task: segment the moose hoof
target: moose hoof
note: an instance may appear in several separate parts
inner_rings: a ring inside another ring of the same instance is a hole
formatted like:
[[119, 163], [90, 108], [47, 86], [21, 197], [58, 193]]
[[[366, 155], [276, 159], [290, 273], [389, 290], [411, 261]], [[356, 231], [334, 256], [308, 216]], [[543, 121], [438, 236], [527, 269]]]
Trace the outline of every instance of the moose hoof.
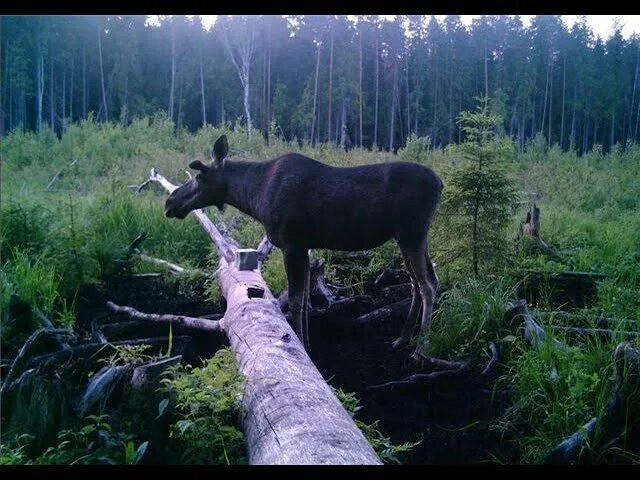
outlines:
[[398, 337], [392, 344], [392, 349], [395, 350], [401, 349], [403, 347], [408, 343], [408, 341], [402, 337]]

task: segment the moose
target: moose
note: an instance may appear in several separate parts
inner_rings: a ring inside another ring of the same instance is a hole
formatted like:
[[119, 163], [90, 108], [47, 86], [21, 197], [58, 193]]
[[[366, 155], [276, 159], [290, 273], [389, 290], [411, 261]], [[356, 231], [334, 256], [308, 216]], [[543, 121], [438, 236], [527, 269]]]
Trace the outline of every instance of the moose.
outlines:
[[282, 250], [289, 289], [289, 301], [292, 314], [292, 328], [307, 350], [310, 346], [308, 323], [309, 293], [309, 249], [323, 249], [353, 251], [372, 249], [394, 238], [397, 243], [411, 279], [412, 297], [410, 309], [399, 336], [391, 346], [398, 349], [408, 343], [414, 331], [422, 307], [421, 331], [428, 332], [438, 280], [428, 251], [428, 233], [441, 196], [443, 182], [433, 170], [415, 163], [400, 161], [344, 168], [330, 166], [300, 154], [288, 153], [268, 161], [258, 162], [227, 159], [228, 145], [226, 136], [222, 135], [211, 148], [209, 165], [195, 159], [188, 165], [199, 173], [174, 191], [166, 200], [165, 216], [183, 219], [190, 211], [212, 205], [222, 211], [225, 204], [229, 204], [263, 224], [270, 243]]

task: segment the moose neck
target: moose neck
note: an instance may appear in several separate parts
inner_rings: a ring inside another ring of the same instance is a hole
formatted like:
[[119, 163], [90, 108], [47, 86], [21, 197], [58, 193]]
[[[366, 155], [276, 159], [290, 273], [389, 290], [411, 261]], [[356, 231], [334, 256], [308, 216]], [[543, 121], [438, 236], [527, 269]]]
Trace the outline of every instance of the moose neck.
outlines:
[[234, 161], [228, 160], [225, 162], [224, 173], [227, 190], [225, 202], [233, 206], [244, 213], [260, 221], [257, 201], [258, 203], [259, 193], [263, 184], [267, 162]]

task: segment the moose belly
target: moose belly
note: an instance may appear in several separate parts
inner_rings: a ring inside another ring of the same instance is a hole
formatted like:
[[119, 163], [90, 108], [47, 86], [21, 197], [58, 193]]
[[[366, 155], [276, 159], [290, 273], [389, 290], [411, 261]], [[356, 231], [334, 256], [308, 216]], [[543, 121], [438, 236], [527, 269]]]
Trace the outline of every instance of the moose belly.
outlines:
[[288, 237], [286, 243], [293, 243], [311, 249], [324, 249], [354, 251], [374, 248], [381, 245], [394, 236], [394, 230], [391, 225], [386, 225], [378, 220], [374, 219], [358, 217], [357, 215], [337, 215], [330, 218], [325, 218], [321, 215], [315, 219], [308, 217], [304, 220], [289, 224], [284, 236]]

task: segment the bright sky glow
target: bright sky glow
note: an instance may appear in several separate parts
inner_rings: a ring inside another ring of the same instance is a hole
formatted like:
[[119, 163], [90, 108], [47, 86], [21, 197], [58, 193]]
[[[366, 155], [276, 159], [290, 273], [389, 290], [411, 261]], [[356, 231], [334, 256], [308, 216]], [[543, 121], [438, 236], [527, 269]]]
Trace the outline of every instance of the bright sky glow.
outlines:
[[[622, 27], [622, 34], [624, 38], [628, 38], [635, 34], [640, 34], [640, 15], [586, 15], [587, 21], [595, 36], [599, 36], [603, 39], [607, 39], [612, 33], [615, 20], [618, 19], [619, 23]], [[201, 15], [203, 24], [208, 29], [216, 22], [217, 15]], [[578, 15], [562, 15], [563, 22], [570, 28], [578, 19]], [[462, 22], [466, 25], [470, 25], [473, 18], [480, 17], [477, 15], [461, 15]], [[528, 26], [533, 15], [521, 15], [524, 25]], [[151, 24], [158, 24], [157, 16], [149, 16], [148, 21]], [[444, 19], [445, 15], [435, 15], [440, 20]], [[393, 18], [393, 16], [382, 16], [388, 18]]]

